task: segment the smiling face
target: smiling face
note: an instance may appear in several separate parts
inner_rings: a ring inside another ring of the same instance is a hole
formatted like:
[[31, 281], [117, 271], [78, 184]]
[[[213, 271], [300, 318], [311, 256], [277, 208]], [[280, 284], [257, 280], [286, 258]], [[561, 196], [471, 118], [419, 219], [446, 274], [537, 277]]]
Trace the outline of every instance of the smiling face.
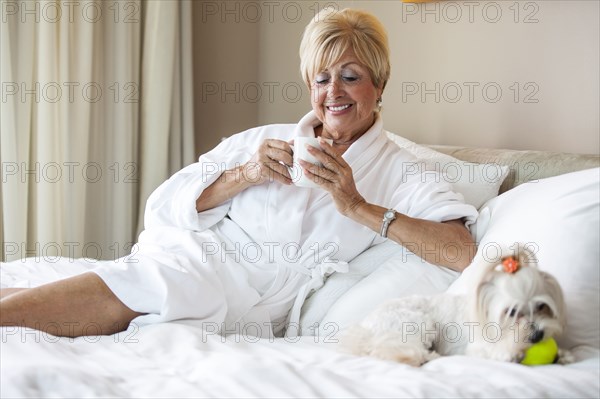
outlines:
[[322, 137], [331, 138], [337, 143], [350, 143], [356, 140], [370, 128], [375, 120], [375, 113], [377, 101], [383, 90], [373, 84], [369, 71], [357, 58], [352, 50], [347, 50], [337, 62], [324, 70], [317, 73], [312, 81], [311, 92], [311, 105], [317, 117], [323, 124]]

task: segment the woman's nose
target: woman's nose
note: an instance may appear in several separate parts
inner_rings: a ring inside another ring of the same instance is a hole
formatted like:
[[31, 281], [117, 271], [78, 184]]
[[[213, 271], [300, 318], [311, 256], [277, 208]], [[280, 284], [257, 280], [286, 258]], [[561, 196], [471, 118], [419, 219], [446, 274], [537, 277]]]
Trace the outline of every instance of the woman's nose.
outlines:
[[329, 85], [328, 86], [328, 96], [331, 97], [338, 97], [343, 91], [343, 85], [340, 79], [332, 79]]

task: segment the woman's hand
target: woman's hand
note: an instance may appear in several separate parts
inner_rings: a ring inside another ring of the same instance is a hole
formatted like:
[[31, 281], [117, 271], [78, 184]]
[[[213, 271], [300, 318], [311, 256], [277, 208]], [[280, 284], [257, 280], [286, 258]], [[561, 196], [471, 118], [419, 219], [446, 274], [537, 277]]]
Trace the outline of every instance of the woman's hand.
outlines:
[[281, 140], [273, 139], [266, 139], [260, 146], [257, 151], [248, 162], [242, 165], [226, 171], [214, 182], [202, 192], [196, 201], [196, 209], [198, 213], [215, 207], [232, 198], [244, 190], [251, 186], [258, 185], [268, 181], [279, 181], [285, 184], [291, 184], [292, 180], [288, 171], [285, 165], [292, 165], [292, 151], [289, 143]]
[[278, 181], [284, 184], [291, 184], [292, 180], [287, 167], [291, 167], [293, 163], [293, 152], [289, 143], [282, 140], [274, 139], [267, 139], [262, 142], [257, 151], [247, 163], [243, 165], [242, 176], [252, 185], [258, 185], [268, 181]]
[[346, 216], [350, 216], [360, 205], [366, 203], [365, 199], [361, 196], [356, 187], [351, 168], [341, 155], [336, 152], [333, 146], [322, 140], [319, 140], [322, 150], [309, 145], [307, 150], [324, 166], [319, 166], [299, 159], [300, 164], [303, 168], [306, 176], [331, 194], [337, 209], [340, 213]]

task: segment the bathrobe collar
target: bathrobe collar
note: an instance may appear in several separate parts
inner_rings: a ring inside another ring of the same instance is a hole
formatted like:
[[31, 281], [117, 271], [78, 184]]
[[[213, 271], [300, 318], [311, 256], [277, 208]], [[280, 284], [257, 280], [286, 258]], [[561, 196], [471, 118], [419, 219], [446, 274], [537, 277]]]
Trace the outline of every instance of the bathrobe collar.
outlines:
[[[383, 128], [383, 121], [380, 113], [377, 113], [375, 122], [367, 131], [346, 150], [342, 156], [352, 169], [356, 181], [369, 169], [367, 167], [382, 149], [387, 141], [387, 137]], [[300, 120], [295, 129], [294, 136], [315, 137], [314, 128], [322, 124], [313, 111], [311, 111]]]
[[[352, 167], [352, 163], [363, 155], [365, 150], [370, 148], [371, 144], [375, 143], [380, 136], [383, 136], [383, 122], [380, 113], [377, 113], [375, 122], [369, 129], [369, 130], [353, 143], [350, 146], [343, 155], [343, 157]], [[310, 137], [315, 137], [314, 129], [323, 123], [316, 117], [315, 111], [309, 111], [298, 123], [295, 130], [295, 136]]]

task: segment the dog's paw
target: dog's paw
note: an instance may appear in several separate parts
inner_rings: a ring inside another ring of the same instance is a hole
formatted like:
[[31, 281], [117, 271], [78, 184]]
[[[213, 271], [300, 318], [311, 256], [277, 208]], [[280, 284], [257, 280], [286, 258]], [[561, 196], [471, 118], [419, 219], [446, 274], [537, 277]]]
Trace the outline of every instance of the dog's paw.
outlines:
[[563, 365], [568, 364], [575, 362], [575, 356], [570, 351], [563, 349], [559, 348], [556, 363], [559, 364]]
[[385, 341], [373, 346], [368, 354], [370, 356], [384, 360], [397, 362], [406, 364], [414, 367], [418, 367], [432, 360], [436, 359], [441, 356], [437, 352], [429, 350], [421, 345], [412, 345], [391, 341]]
[[525, 357], [526, 355], [526, 351], [522, 350], [512, 354], [511, 358], [510, 358], [509, 362], [517, 363], [521, 363]]
[[424, 363], [440, 358], [441, 356], [440, 354], [434, 351], [430, 351], [427, 355], [424, 356], [425, 361]]
[[525, 351], [517, 351], [517, 352], [510, 353], [512, 352], [500, 353], [494, 353], [494, 354], [490, 359], [504, 362], [515, 363], [520, 363], [525, 357]]

